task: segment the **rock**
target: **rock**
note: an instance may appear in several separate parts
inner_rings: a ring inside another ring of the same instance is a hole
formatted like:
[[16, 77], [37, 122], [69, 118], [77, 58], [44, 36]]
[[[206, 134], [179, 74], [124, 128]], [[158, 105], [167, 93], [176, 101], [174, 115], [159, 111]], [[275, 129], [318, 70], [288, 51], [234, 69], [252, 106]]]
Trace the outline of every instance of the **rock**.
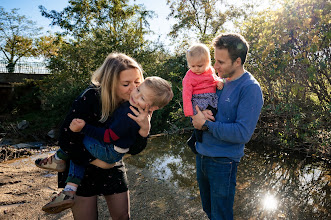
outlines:
[[25, 120], [22, 120], [19, 124], [18, 122], [17, 128], [21, 130], [25, 129], [29, 126], [29, 122]]
[[32, 146], [32, 145], [24, 143], [20, 143], [18, 144], [12, 145], [12, 147], [19, 149], [27, 148], [31, 148]]
[[42, 142], [29, 142], [25, 144], [31, 145], [30, 146], [30, 148], [33, 149], [41, 149], [43, 147], [44, 143]]
[[48, 136], [54, 139], [55, 137], [55, 130], [54, 129], [50, 130], [47, 134]]

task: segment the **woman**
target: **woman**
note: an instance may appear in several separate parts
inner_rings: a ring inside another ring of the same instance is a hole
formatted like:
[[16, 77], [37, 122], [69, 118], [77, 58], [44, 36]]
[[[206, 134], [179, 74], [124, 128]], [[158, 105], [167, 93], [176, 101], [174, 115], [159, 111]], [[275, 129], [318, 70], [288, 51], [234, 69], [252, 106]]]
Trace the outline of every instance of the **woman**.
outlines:
[[[80, 118], [95, 126], [104, 127], [115, 109], [123, 102], [129, 100], [131, 91], [139, 85], [143, 80], [143, 73], [138, 63], [132, 58], [120, 53], [111, 53], [105, 60], [103, 64], [92, 76], [92, 85], [87, 88], [75, 101], [60, 130], [59, 146], [64, 154], [59, 153], [48, 158], [36, 160], [37, 166], [46, 169], [50, 169], [59, 164], [59, 159], [65, 160], [69, 158], [79, 164], [92, 164], [86, 170], [84, 178], [81, 184], [78, 188], [75, 200], [75, 205], [71, 208], [75, 219], [98, 219], [97, 204], [97, 195], [104, 195], [112, 219], [130, 219], [129, 202], [129, 194], [126, 174], [123, 162], [121, 160], [114, 168], [108, 169], [108, 164], [100, 160], [94, 158], [85, 148], [82, 142], [84, 135], [77, 133], [71, 132], [69, 128], [70, 122], [75, 118]], [[147, 130], [146, 137], [139, 137], [136, 142], [134, 147], [128, 153], [133, 154], [137, 154], [145, 148], [147, 143], [147, 138], [150, 128], [150, 122], [151, 114], [148, 108], [144, 110], [138, 108], [139, 112], [132, 109], [136, 116], [129, 115], [132, 119], [136, 121], [143, 130]], [[63, 187], [62, 181], [66, 173], [59, 173], [59, 187]]]

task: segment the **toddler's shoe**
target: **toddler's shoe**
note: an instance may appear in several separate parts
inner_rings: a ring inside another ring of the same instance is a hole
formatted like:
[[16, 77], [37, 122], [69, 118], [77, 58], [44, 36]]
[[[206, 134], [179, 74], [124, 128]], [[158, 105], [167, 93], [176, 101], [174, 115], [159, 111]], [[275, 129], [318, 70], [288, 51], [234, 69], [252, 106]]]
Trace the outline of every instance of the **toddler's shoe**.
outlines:
[[53, 198], [51, 202], [42, 207], [42, 210], [46, 212], [51, 214], [55, 214], [72, 207], [74, 204], [74, 194], [71, 192], [67, 191], [63, 191]]
[[46, 169], [59, 172], [64, 172], [66, 169], [66, 162], [63, 160], [56, 160], [54, 155], [51, 156], [46, 158], [40, 158], [35, 161], [35, 165], [40, 168], [45, 169]]
[[195, 147], [196, 143], [196, 140], [194, 134], [187, 140], [187, 145], [189, 146], [191, 150], [194, 154], [198, 154], [198, 152], [196, 150], [196, 145]]

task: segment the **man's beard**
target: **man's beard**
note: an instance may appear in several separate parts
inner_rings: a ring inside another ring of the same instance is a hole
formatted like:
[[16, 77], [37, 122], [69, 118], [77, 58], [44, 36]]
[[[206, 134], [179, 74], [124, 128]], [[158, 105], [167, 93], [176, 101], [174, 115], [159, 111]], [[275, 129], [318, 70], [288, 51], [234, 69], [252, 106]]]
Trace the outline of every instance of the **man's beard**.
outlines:
[[[235, 74], [235, 70], [232, 70], [231, 72], [224, 74], [221, 76], [219, 77], [226, 78], [230, 78]], [[220, 74], [219, 73], [219, 75], [220, 75]]]

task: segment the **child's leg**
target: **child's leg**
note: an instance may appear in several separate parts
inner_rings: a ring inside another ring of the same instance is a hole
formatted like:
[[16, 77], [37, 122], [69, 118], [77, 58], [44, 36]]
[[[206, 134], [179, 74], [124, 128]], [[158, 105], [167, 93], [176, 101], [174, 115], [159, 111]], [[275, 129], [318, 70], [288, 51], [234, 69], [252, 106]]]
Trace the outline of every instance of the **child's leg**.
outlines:
[[193, 153], [197, 154], [196, 148], [195, 146], [197, 139], [196, 140], [195, 130], [196, 130], [195, 128], [191, 136], [187, 141], [188, 146], [189, 146]]
[[65, 191], [71, 191], [76, 192], [77, 190], [78, 185], [80, 184], [84, 176], [85, 171], [85, 167], [81, 165], [77, 164], [70, 160], [70, 165], [69, 170], [68, 177], [66, 181], [67, 185], [69, 185], [68, 187], [66, 186], [64, 190]]
[[61, 149], [58, 149], [55, 155], [56, 155], [56, 159], [68, 161], [66, 160], [69, 160], [69, 155], [60, 148]]
[[125, 153], [120, 153], [115, 150], [113, 144], [106, 144], [95, 139], [87, 136], [86, 135], [83, 141], [85, 148], [96, 158], [109, 164], [113, 164], [121, 160], [123, 157]]
[[194, 129], [194, 132], [196, 139], [197, 142], [202, 142], [202, 137], [203, 131], [202, 130]]
[[66, 183], [67, 183], [63, 191], [60, 193], [41, 209], [44, 211], [53, 214], [58, 213], [66, 209], [71, 208], [74, 204], [74, 195], [76, 194], [77, 188], [83, 178], [85, 170], [85, 167], [74, 163], [74, 162], [70, 161], [70, 164], [68, 177]]
[[66, 168], [66, 164], [65, 160], [68, 160], [69, 157], [63, 150], [59, 149], [55, 154], [46, 158], [40, 158], [35, 161], [35, 165], [40, 168], [45, 169], [61, 172], [64, 172]]
[[[202, 142], [202, 138], [203, 132], [202, 130], [195, 129], [194, 131], [197, 143], [198, 142]], [[215, 118], [217, 111], [217, 109], [209, 105], [208, 105], [206, 109], [211, 110]]]
[[215, 117], [217, 113], [217, 109], [213, 107], [210, 105], [208, 105], [206, 109], [213, 111], [212, 112], [214, 117]]

